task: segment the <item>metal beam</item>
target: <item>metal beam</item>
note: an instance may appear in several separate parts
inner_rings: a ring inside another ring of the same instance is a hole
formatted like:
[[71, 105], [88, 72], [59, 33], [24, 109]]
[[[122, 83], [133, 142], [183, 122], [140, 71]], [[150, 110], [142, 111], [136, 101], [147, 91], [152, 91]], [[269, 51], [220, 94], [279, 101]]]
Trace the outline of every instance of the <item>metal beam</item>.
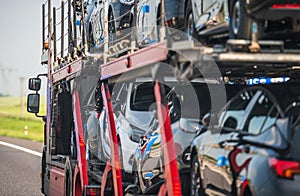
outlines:
[[126, 55], [119, 58], [111, 62], [104, 64], [100, 66], [101, 79], [105, 79], [122, 74], [123, 73], [137, 69], [150, 64], [166, 60], [167, 58], [168, 50], [166, 46], [166, 42], [159, 42], [161, 43], [154, 44], [148, 47], [139, 50], [131, 54]]

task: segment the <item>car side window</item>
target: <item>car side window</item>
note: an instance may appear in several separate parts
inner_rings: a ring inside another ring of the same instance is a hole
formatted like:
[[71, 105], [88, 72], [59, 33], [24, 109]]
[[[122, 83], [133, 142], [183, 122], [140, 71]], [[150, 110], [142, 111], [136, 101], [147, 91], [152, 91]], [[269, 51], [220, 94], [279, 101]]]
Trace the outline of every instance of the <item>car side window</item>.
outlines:
[[273, 102], [267, 95], [263, 93], [256, 101], [248, 117], [244, 127], [243, 129], [247, 131], [252, 134], [259, 134], [264, 131], [267, 130], [276, 122], [277, 114], [278, 116], [278, 111]]
[[154, 91], [152, 82], [146, 82], [142, 83], [134, 84], [133, 91], [131, 92], [130, 101], [130, 109], [134, 111], [149, 111], [149, 109], [155, 101]]
[[218, 122], [221, 127], [232, 128], [230, 129], [235, 129], [240, 127], [243, 121], [246, 114], [246, 110], [248, 105], [255, 94], [255, 92], [251, 91], [244, 91], [232, 99], [228, 106], [220, 113]]

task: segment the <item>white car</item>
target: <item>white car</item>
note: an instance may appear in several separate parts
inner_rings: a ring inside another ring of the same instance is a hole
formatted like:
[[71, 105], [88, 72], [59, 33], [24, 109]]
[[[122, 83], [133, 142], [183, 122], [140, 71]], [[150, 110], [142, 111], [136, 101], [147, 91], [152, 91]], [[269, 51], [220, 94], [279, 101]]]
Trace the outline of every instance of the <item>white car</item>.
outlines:
[[[119, 151], [121, 159], [121, 166], [124, 171], [131, 174], [132, 165], [130, 160], [132, 157], [138, 144], [139, 139], [145, 132], [149, 126], [150, 121], [154, 113], [151, 109], [152, 107], [154, 109], [152, 105], [155, 101], [153, 90], [153, 86], [152, 82], [141, 83], [137, 82], [138, 83], [125, 83], [121, 85], [121, 88], [112, 92], [112, 98], [114, 101], [113, 108], [114, 106], [114, 115], [118, 140], [119, 144]], [[100, 131], [98, 139], [98, 158], [105, 162], [110, 159], [111, 150], [110, 149], [110, 139], [108, 126], [106, 114], [105, 109], [103, 109], [100, 116], [99, 121]]]

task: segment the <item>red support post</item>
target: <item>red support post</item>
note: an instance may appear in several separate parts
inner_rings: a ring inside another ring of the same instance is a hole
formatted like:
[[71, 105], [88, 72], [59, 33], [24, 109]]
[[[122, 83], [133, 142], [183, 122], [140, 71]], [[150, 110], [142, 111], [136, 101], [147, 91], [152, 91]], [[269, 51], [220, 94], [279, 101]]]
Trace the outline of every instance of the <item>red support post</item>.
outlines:
[[169, 113], [168, 105], [166, 104], [164, 106], [165, 108], [162, 107], [162, 99], [165, 99], [165, 93], [161, 94], [162, 90], [157, 80], [154, 89], [157, 106], [157, 114], [160, 127], [160, 132], [162, 140], [162, 144], [161, 145], [163, 149], [164, 162], [165, 170], [164, 174], [166, 182], [166, 187], [162, 186], [159, 193], [165, 193], [165, 187], [167, 190], [167, 194], [174, 196], [181, 196], [181, 187], [176, 156], [175, 145], [174, 143], [172, 131]]
[[118, 147], [119, 147], [118, 142], [116, 131], [116, 128], [114, 119], [112, 103], [109, 88], [107, 83], [103, 83], [105, 84], [102, 84], [101, 89], [103, 100], [104, 105], [106, 110], [108, 125], [110, 136], [110, 141], [111, 155], [110, 164], [106, 165], [112, 168], [113, 183], [115, 196], [123, 196], [122, 177], [120, 163], [120, 159]]
[[109, 161], [108, 160], [102, 177], [101, 186], [101, 196], [105, 196], [105, 189], [107, 181], [108, 175], [108, 174], [111, 170], [112, 169]]
[[78, 91], [75, 91], [74, 96], [74, 105], [75, 111], [74, 109], [75, 127], [76, 136], [77, 152], [77, 157], [79, 170], [81, 182], [81, 191], [83, 191], [85, 186], [88, 184], [88, 176], [86, 160], [86, 154], [84, 138], [83, 128], [81, 116], [80, 103]]

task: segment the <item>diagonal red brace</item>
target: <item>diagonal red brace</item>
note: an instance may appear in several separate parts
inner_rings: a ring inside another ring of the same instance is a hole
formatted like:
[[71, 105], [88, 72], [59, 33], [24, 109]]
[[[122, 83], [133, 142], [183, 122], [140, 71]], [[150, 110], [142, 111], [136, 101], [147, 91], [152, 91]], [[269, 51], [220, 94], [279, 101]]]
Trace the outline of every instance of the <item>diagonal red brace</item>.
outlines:
[[[108, 126], [109, 131], [110, 135], [110, 141], [111, 155], [110, 164], [112, 171], [113, 183], [115, 196], [122, 196], [123, 194], [122, 179], [120, 164], [120, 159], [118, 147], [118, 141], [116, 133], [116, 128], [114, 119], [112, 103], [109, 88], [107, 83], [103, 83], [105, 84], [102, 84], [101, 89], [103, 100], [107, 116]], [[106, 188], [102, 186], [103, 187], [102, 189]], [[104, 195], [104, 193], [102, 190], [101, 193], [103, 192]]]
[[173, 138], [172, 130], [171, 126], [170, 117], [168, 114], [168, 104], [164, 105], [165, 109], [162, 106], [162, 99], [165, 99], [165, 94], [162, 94], [161, 91], [158, 81], [156, 81], [154, 89], [156, 101], [157, 103], [157, 114], [160, 127], [160, 131], [162, 140], [162, 142], [161, 146], [163, 147], [163, 151], [165, 171], [164, 174], [166, 182], [166, 187], [162, 186], [160, 192], [158, 192], [162, 195], [166, 193], [166, 191], [162, 189], [167, 189], [167, 194], [169, 195], [176, 196], [180, 196], [181, 194], [181, 187], [179, 175], [177, 162], [176, 155], [175, 146]]

